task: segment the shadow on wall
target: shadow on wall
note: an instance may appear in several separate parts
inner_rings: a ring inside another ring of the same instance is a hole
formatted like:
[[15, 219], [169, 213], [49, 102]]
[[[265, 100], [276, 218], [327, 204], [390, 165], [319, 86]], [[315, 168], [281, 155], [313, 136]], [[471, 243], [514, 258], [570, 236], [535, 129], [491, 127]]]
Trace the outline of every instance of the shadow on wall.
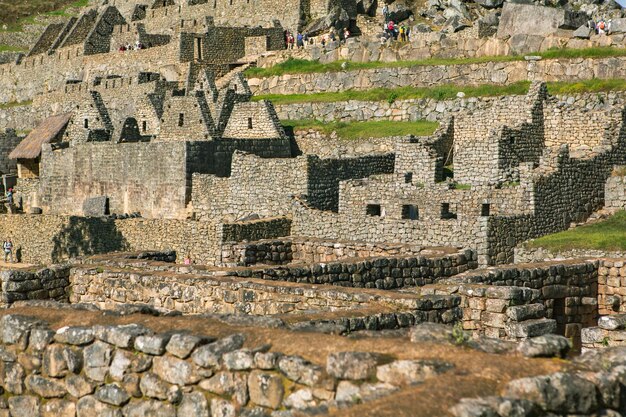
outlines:
[[52, 262], [57, 262], [75, 257], [100, 253], [129, 250], [130, 246], [124, 237], [117, 229], [115, 221], [109, 219], [70, 217], [67, 224], [52, 238], [53, 246], [51, 256]]

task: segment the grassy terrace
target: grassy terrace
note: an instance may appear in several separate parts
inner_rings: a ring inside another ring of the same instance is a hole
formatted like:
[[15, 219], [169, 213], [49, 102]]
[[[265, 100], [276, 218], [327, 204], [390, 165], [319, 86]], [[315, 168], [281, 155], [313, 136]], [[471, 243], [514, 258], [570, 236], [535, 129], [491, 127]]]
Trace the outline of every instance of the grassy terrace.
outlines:
[[[488, 84], [476, 86], [466, 86], [444, 85], [428, 88], [404, 87], [393, 89], [380, 88], [368, 90], [348, 90], [344, 92], [305, 94], [279, 95], [275, 94], [254, 96], [252, 100], [260, 100], [265, 99], [270, 100], [275, 104], [287, 104], [309, 102], [332, 102], [352, 100], [369, 101], [385, 101], [392, 102], [398, 100], [430, 98], [437, 100], [454, 99], [458, 92], [463, 92], [466, 97], [479, 97], [513, 95], [522, 95], [527, 93], [531, 82], [523, 81], [507, 85], [494, 85]], [[607, 80], [593, 79], [573, 83], [561, 82], [548, 82], [548, 90], [551, 95], [590, 92], [626, 91], [626, 79], [613, 79]]]
[[18, 102], [0, 103], [0, 110], [16, 107], [23, 106], [29, 106], [32, 104], [32, 100], [28, 100], [30, 101]]
[[283, 126], [298, 129], [314, 129], [326, 134], [329, 134], [335, 131], [339, 138], [349, 140], [363, 138], [397, 136], [407, 135], [426, 136], [433, 134], [438, 126], [437, 122], [422, 121], [408, 122], [384, 121], [352, 122], [341, 122], [325, 123], [315, 120], [286, 120], [282, 122]]
[[604, 221], [578, 227], [577, 228], [542, 237], [529, 242], [526, 245], [530, 247], [540, 247], [555, 251], [562, 251], [574, 249], [591, 249], [611, 251], [626, 251], [626, 211], [621, 211]]
[[[524, 60], [524, 56], [512, 55], [510, 56], [492, 56], [469, 58], [432, 58], [423, 60], [409, 61], [385, 62], [377, 61], [361, 63], [357, 62], [339, 61], [323, 64], [318, 61], [291, 59], [269, 68], [261, 68], [253, 67], [245, 71], [245, 75], [250, 78], [257, 77], [267, 77], [287, 74], [310, 73], [337, 72], [347, 70], [421, 66], [448, 65], [456, 65], [491, 62], [507, 62]], [[540, 56], [544, 59], [571, 58], [598, 58], [626, 56], [626, 49], [607, 47], [599, 47], [583, 49], [567, 49], [563, 48], [534, 53], [526, 55]], [[341, 68], [345, 62], [347, 69]]]
[[22, 52], [25, 50], [22, 48], [16, 47], [9, 45], [0, 44], [0, 52]]
[[88, 0], [0, 0], [0, 27], [6, 25], [6, 31], [21, 31], [24, 24], [32, 24], [36, 23], [35, 17], [39, 15], [56, 16], [72, 16], [68, 11], [69, 8], [78, 8], [88, 6]]

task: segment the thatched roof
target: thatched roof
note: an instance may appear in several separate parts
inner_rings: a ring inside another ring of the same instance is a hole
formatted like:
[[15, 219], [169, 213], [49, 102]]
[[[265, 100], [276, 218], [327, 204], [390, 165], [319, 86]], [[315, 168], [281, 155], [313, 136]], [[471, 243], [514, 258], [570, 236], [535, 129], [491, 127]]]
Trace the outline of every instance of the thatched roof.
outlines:
[[67, 124], [71, 116], [71, 112], [53, 116], [46, 119], [27, 135], [9, 155], [9, 159], [35, 159], [40, 155], [43, 144], [51, 142]]

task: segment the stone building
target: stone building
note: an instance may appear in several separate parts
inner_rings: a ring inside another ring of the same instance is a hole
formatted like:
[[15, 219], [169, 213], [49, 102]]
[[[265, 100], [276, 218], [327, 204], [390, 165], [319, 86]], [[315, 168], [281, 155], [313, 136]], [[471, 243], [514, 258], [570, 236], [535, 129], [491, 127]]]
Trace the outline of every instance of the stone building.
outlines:
[[30, 134], [12, 153], [12, 157], [20, 162], [20, 177], [18, 187], [24, 208], [39, 207], [46, 213], [82, 215], [83, 202], [98, 197], [107, 197], [110, 213], [139, 213], [145, 217], [186, 218], [191, 196], [193, 173], [200, 173], [219, 177], [230, 175], [232, 153], [236, 151], [244, 151], [266, 158], [291, 157], [290, 144], [269, 101], [248, 102], [250, 96], [241, 77], [237, 75], [226, 88], [218, 91], [214, 83], [205, 81], [213, 76], [199, 73], [195, 89], [168, 89], [156, 80], [151, 82], [157, 91], [130, 101], [125, 108], [110, 110], [119, 102], [95, 90], [87, 91], [72, 112], [49, 118]]
[[419, 245], [455, 245], [476, 248], [480, 264], [499, 264], [513, 261], [513, 248], [522, 241], [568, 228], [571, 222], [581, 221], [604, 205], [604, 185], [614, 166], [625, 159], [623, 110], [618, 107], [596, 110], [565, 105], [545, 95], [545, 85], [535, 83], [527, 97], [504, 97], [491, 108], [462, 115], [447, 122], [431, 138], [409, 138], [397, 142], [394, 173], [340, 182], [338, 207], [320, 210], [301, 202], [294, 205], [292, 233], [297, 236], [308, 236], [326, 239], [413, 243]]

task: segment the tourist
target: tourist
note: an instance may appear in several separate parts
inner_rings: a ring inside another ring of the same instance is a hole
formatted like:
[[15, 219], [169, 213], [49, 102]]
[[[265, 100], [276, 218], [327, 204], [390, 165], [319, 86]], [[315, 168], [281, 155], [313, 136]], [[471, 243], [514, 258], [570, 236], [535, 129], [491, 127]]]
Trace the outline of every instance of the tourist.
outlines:
[[326, 37], [324, 34], [321, 39], [321, 42], [320, 42], [323, 48], [326, 46]]
[[604, 20], [602, 18], [596, 25], [596, 31], [598, 35], [605, 35], [606, 33], [606, 24]]
[[404, 24], [401, 24], [400, 28], [399, 29], [399, 33], [401, 42], [406, 42], [406, 28]]
[[5, 257], [5, 264], [9, 258], [11, 263], [14, 263], [13, 252], [12, 254], [13, 245], [11, 239], [9, 238], [8, 240], [4, 241], [3, 246]]
[[13, 205], [14, 201], [13, 194], [13, 189], [11, 188], [9, 188], [6, 194], [7, 201], [9, 205]]
[[383, 6], [382, 10], [383, 16], [385, 23], [389, 20], [389, 8], [386, 2]]
[[344, 28], [343, 32], [344, 42], [347, 42], [348, 37], [349, 39], [350, 34], [349, 30], [346, 28]]
[[297, 48], [300, 49], [304, 47], [303, 36], [301, 33], [297, 33]]

